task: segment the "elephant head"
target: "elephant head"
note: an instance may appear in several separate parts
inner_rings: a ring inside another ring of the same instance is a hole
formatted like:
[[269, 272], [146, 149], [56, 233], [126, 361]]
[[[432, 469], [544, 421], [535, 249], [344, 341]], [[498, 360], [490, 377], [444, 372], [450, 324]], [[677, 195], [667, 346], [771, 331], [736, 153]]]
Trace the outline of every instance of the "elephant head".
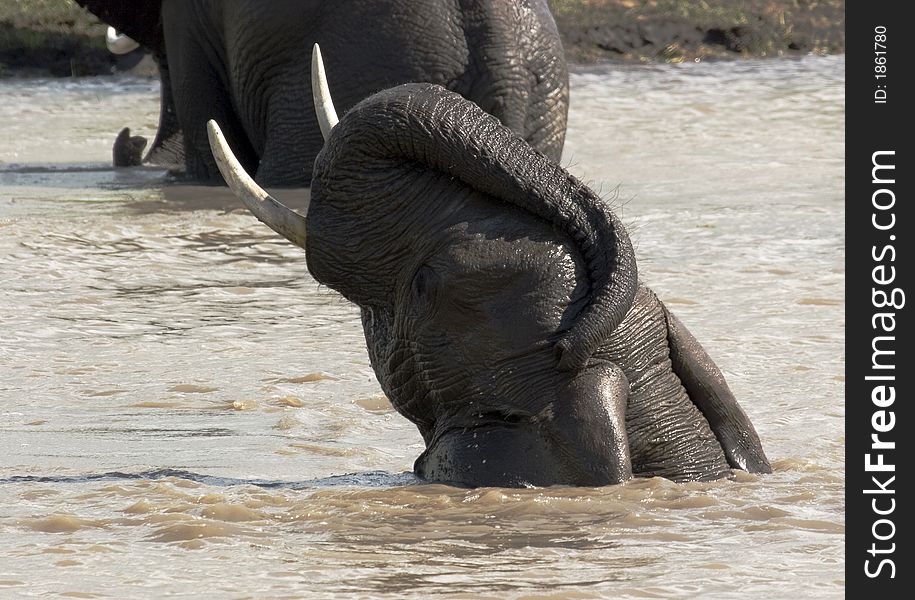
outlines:
[[[612, 426], [618, 373], [602, 364], [591, 364], [588, 358], [626, 316], [636, 291], [637, 275], [631, 244], [621, 223], [588, 188], [559, 168], [474, 104], [434, 84], [410, 84], [385, 91], [358, 105], [337, 125], [315, 164], [306, 248], [308, 268], [317, 280], [333, 288], [362, 308], [367, 344], [379, 382], [398, 410], [419, 426], [430, 449], [418, 462], [417, 471], [433, 478], [476, 483], [545, 482], [536, 474], [550, 472], [549, 482], [605, 483], [625, 477], [612, 462], [625, 428]], [[608, 479], [591, 479], [595, 469], [581, 469], [582, 456], [590, 453]], [[559, 416], [577, 408], [582, 430], [576, 431]], [[581, 434], [594, 435], [597, 424], [603, 422], [602, 443], [591, 448]], [[460, 452], [468, 439], [476, 440], [474, 452]], [[538, 458], [517, 454], [525, 446]]]
[[[626, 423], [633, 366], [642, 357], [614, 356], [614, 344], [642, 344], [630, 334], [641, 322], [646, 290], [639, 285], [633, 250], [624, 227], [606, 205], [588, 188], [469, 100], [433, 84], [407, 84], [378, 93], [356, 105], [334, 127], [335, 115], [327, 117], [328, 138], [314, 165], [310, 206], [305, 218], [283, 208], [237, 168], [229, 168], [218, 149], [214, 151], [232, 187], [249, 189], [247, 204], [260, 219], [306, 250], [307, 267], [316, 280], [336, 290], [360, 307], [369, 356], [380, 385], [396, 409], [417, 425], [427, 445], [414, 468], [427, 479], [472, 485], [573, 484], [598, 486], [631, 478], [634, 469]], [[699, 445], [714, 445], [711, 468], [696, 478], [722, 476], [728, 465], [707, 424]], [[213, 146], [225, 145], [211, 125]], [[648, 322], [665, 322], [658, 308]], [[627, 325], [614, 343], [615, 330], [626, 320]], [[638, 450], [650, 464], [652, 449]], [[691, 421], [686, 424], [679, 436], [690, 436]]]

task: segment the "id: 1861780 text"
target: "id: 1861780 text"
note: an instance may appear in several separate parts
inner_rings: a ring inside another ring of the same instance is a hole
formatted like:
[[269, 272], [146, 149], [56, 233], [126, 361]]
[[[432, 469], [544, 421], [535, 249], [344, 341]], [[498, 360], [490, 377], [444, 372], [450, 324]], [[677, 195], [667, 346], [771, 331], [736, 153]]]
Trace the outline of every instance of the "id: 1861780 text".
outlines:
[[874, 76], [875, 80], [874, 99], [874, 104], [886, 104], [888, 96], [887, 89], [887, 27], [879, 25], [874, 28]]

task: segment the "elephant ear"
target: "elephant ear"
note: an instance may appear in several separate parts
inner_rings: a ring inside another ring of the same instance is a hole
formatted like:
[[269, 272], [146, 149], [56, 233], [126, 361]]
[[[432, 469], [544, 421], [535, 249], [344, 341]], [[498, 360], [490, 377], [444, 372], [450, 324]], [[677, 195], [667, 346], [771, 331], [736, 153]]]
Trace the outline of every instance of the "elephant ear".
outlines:
[[[559, 368], [572, 371], [583, 368], [596, 348], [609, 337], [631, 307], [638, 281], [633, 249], [623, 225], [596, 194], [471, 101], [434, 84], [409, 84], [383, 91], [361, 102], [345, 115], [331, 133], [314, 166], [309, 218], [354, 219], [379, 227], [382, 211], [392, 210], [412, 221], [425, 207], [415, 204], [422, 199], [394, 175], [408, 169], [437, 172], [446, 180], [455, 179], [489, 197], [530, 212], [551, 223], [562, 234], [570, 238], [583, 259], [589, 284], [588, 302], [555, 346]], [[330, 253], [356, 271], [365, 244], [331, 241], [335, 248], [314, 248], [317, 252]], [[368, 175], [383, 192], [366, 195], [366, 185], [358, 183]], [[306, 249], [310, 257], [314, 245], [329, 242], [312, 236]], [[384, 197], [385, 206], [376, 206], [378, 195]], [[371, 213], [380, 217], [372, 224]]]
[[165, 47], [163, 30], [161, 24], [161, 0], [118, 1], [114, 0], [75, 0], [79, 5], [84, 7], [105, 23], [133, 39], [143, 46], [157, 54], [163, 54]]

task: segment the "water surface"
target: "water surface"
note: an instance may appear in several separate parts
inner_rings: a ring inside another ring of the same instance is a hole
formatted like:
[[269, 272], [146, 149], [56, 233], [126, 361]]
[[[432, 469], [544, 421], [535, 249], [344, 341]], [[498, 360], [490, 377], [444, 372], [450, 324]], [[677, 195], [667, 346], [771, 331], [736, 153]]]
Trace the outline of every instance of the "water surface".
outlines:
[[[0, 391], [0, 597], [365, 597], [424, 598], [446, 592], [454, 598], [836, 598], [844, 595], [844, 57], [802, 59], [578, 70], [572, 77], [572, 106], [564, 165], [604, 194], [630, 229], [644, 281], [678, 314], [716, 359], [759, 432], [776, 473], [701, 484], [676, 484], [655, 478], [607, 488], [465, 489], [419, 484], [409, 472], [423, 442], [413, 426], [391, 410], [371, 372], [356, 308], [308, 277], [303, 253], [258, 223], [223, 189], [174, 185], [159, 169], [110, 170], [111, 141], [123, 125], [151, 137], [158, 114], [157, 83], [135, 79], [0, 81]], [[280, 197], [301, 207], [300, 192], [282, 190]]]

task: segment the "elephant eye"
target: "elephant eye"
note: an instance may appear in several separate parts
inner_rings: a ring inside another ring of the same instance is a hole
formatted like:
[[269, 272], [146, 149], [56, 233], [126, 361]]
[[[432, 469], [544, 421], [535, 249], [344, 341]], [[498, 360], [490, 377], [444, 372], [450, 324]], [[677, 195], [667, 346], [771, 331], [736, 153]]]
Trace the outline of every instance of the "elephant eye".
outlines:
[[410, 300], [410, 311], [414, 317], [420, 317], [429, 314], [432, 309], [440, 288], [441, 281], [439, 275], [430, 267], [426, 265], [422, 265], [415, 273], [411, 283]]
[[431, 268], [426, 265], [422, 265], [415, 274], [412, 283], [412, 292], [414, 299], [422, 299], [427, 298], [433, 294], [438, 281], [438, 276]]

